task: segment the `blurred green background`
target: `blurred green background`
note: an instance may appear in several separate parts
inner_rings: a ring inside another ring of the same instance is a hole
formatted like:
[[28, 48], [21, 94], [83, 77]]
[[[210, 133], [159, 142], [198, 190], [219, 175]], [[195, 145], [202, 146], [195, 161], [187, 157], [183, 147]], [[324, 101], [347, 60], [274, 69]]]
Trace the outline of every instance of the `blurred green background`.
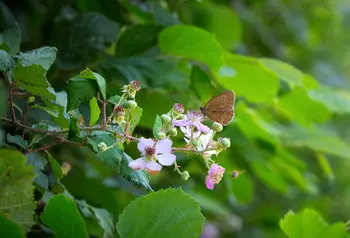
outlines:
[[[200, 202], [203, 214], [207, 218], [202, 237], [237, 237], [241, 238], [262, 237], [286, 237], [278, 226], [279, 221], [288, 210], [298, 211], [306, 207], [315, 209], [330, 223], [349, 220], [350, 206], [350, 189], [348, 185], [350, 165], [350, 69], [350, 6], [347, 0], [308, 0], [300, 1], [278, 0], [225, 0], [209, 1], [175, 0], [161, 1], [61, 0], [35, 0], [19, 1], [10, 0], [0, 2], [1, 31], [18, 21], [22, 39], [20, 50], [25, 51], [47, 45], [58, 47], [57, 60], [48, 73], [47, 78], [57, 92], [64, 90], [67, 80], [87, 67], [103, 76], [108, 82], [107, 93], [111, 96], [120, 93], [120, 88], [132, 80], [141, 80], [142, 89], [135, 98], [143, 111], [143, 116], [134, 134], [151, 138], [153, 125], [156, 115], [168, 112], [174, 103], [179, 102], [187, 108], [197, 108], [223, 89], [206, 71], [189, 61], [164, 54], [158, 47], [158, 35], [163, 29], [176, 24], [194, 25], [213, 33], [224, 49], [234, 54], [258, 58], [259, 62], [277, 75], [278, 85], [260, 68], [250, 68], [239, 64], [239, 59], [232, 65], [242, 76], [236, 80], [226, 81], [222, 85], [236, 92], [235, 119], [220, 135], [231, 138], [231, 147], [216, 159], [228, 172], [225, 178], [213, 191], [207, 190], [204, 184], [206, 172], [203, 162], [199, 157], [191, 157], [185, 154], [177, 154], [178, 163], [191, 174], [190, 179], [185, 182], [170, 168], [165, 168], [159, 175], [152, 177], [150, 184], [154, 190], [170, 187], [181, 187]], [[112, 169], [99, 162], [91, 150], [65, 146], [54, 147], [51, 152], [60, 163], [69, 162], [73, 167], [71, 171], [62, 181], [66, 188], [75, 198], [83, 200], [93, 206], [106, 209], [117, 218], [126, 205], [136, 197], [148, 193], [145, 189], [123, 179]], [[86, 218], [87, 228], [91, 234], [101, 237], [103, 232], [95, 220]], [[44, 112], [35, 111], [28, 115], [28, 122], [35, 123], [42, 119], [49, 119]], [[125, 145], [126, 152], [135, 160], [139, 156], [136, 144]], [[230, 173], [234, 170], [246, 171], [236, 179], [232, 179]], [[265, 58], [278, 59], [291, 65], [281, 65]], [[179, 138], [174, 143], [179, 146], [183, 141]], [[269, 97], [275, 86], [277, 94]]]

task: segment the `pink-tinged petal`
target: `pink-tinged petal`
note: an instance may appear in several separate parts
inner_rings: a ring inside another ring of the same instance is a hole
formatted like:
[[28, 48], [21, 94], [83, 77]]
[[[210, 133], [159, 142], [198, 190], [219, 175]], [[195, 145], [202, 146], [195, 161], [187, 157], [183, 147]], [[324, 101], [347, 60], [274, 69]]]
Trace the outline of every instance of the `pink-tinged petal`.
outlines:
[[185, 120], [173, 120], [173, 125], [176, 126], [190, 126], [192, 125], [192, 121], [187, 119], [183, 119]]
[[137, 147], [140, 152], [143, 153], [144, 153], [145, 148], [148, 147], [153, 147], [155, 143], [152, 139], [146, 139], [143, 137], [141, 137]]
[[195, 122], [194, 125], [199, 130], [197, 131], [201, 131], [201, 132], [206, 134], [210, 132], [211, 131], [209, 127], [206, 126], [199, 122]]
[[175, 161], [176, 160], [176, 156], [174, 154], [166, 153], [168, 154], [164, 154], [156, 155], [156, 160], [157, 158], [158, 162], [164, 166], [168, 166], [172, 165]]
[[156, 162], [154, 161], [150, 161], [145, 164], [145, 169], [150, 172], [159, 172], [162, 168], [162, 166]]
[[134, 169], [135, 170], [144, 169], [146, 164], [146, 162], [144, 158], [139, 158], [135, 160], [129, 162], [128, 166]]
[[207, 188], [213, 190], [211, 189], [215, 189], [214, 188], [213, 180], [209, 177], [211, 176], [207, 176], [206, 179], [205, 183]]
[[171, 151], [171, 147], [173, 142], [169, 139], [164, 139], [162, 140], [161, 140], [157, 142], [155, 147], [156, 151], [155, 152], [156, 154], [165, 153], [170, 153]]

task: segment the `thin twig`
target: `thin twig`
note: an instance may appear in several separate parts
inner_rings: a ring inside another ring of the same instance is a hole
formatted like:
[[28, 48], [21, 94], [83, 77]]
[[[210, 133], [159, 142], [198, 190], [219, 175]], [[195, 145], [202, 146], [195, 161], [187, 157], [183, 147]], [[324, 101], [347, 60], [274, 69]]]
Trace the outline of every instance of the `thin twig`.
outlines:
[[15, 112], [13, 104], [13, 90], [12, 92], [13, 88], [13, 83], [10, 82], [8, 76], [6, 72], [5, 71], [4, 76], [6, 80], [9, 85], [9, 101], [11, 109], [12, 115], [11, 114], [12, 122], [15, 122], [16, 121]]
[[105, 128], [107, 124], [107, 118], [106, 113], [107, 115], [106, 108], [108, 102], [104, 101], [103, 102], [103, 127]]

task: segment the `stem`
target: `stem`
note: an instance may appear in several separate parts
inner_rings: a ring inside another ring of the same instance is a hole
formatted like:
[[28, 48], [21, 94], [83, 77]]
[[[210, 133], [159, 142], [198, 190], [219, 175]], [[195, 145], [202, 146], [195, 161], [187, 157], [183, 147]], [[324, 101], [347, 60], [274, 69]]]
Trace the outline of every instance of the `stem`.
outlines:
[[185, 152], [192, 153], [203, 154], [203, 153], [208, 151], [212, 151], [214, 149], [205, 149], [201, 151], [198, 151], [194, 149], [178, 148], [174, 147], [173, 148], [172, 147], [173, 151], [179, 152], [183, 152], [187, 153]]
[[60, 144], [60, 142], [53, 142], [55, 143], [50, 143], [52, 144], [45, 145], [41, 147], [36, 148], [29, 150], [26, 151], [26, 154], [34, 152], [43, 151], [41, 150], [46, 150], [56, 145]]
[[[27, 114], [30, 108], [29, 104], [27, 101], [25, 112], [24, 110], [23, 117], [23, 123], [25, 126], [27, 119]], [[25, 132], [23, 129], [22, 137], [24, 137], [25, 133]]]
[[174, 163], [174, 171], [177, 171], [181, 176], [182, 174], [182, 173], [179, 169], [180, 166], [178, 165], [176, 161]]
[[4, 76], [9, 86], [9, 101], [12, 113], [11, 118], [12, 118], [12, 122], [15, 122], [16, 120], [15, 116], [15, 112], [13, 104], [13, 86], [14, 84], [10, 82], [10, 81], [6, 72], [5, 71]]
[[108, 103], [109, 102], [103, 101], [103, 127], [105, 128], [107, 124], [106, 107]]

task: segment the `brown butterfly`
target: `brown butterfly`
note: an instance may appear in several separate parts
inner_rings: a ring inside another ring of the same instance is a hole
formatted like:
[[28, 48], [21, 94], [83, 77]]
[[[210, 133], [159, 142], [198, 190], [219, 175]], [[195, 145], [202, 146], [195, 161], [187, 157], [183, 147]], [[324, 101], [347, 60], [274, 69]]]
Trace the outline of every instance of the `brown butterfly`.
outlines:
[[234, 116], [234, 109], [235, 95], [233, 91], [229, 90], [222, 93], [211, 99], [205, 106], [200, 108], [201, 112], [212, 120], [217, 122], [223, 125], [224, 126], [228, 125], [230, 123]]

